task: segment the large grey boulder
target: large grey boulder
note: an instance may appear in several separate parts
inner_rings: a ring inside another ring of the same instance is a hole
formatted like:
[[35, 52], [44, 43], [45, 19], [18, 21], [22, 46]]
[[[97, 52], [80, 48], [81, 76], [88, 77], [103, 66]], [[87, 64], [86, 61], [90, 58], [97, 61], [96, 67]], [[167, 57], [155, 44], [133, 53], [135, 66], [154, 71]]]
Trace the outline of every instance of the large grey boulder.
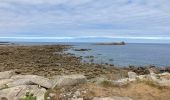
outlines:
[[37, 85], [20, 85], [22, 86], [11, 87], [13, 88], [8, 88], [1, 90], [0, 91], [0, 98], [4, 97], [8, 99], [9, 100], [22, 100], [24, 97], [26, 93], [27, 92], [29, 92], [35, 95], [33, 96], [36, 96], [37, 100], [44, 100], [44, 94], [46, 93], [46, 89], [38, 87]]
[[51, 80], [47, 78], [41, 77], [43, 76], [31, 75], [15, 75], [11, 77], [11, 79], [18, 80], [20, 80], [15, 82], [15, 83], [24, 84], [25, 82], [25, 85], [32, 84], [36, 84], [46, 88], [52, 88], [53, 86], [53, 84]]
[[131, 98], [127, 97], [122, 97], [115, 96], [111, 97], [96, 97], [92, 99], [94, 100], [133, 100]]
[[159, 76], [159, 75], [154, 73], [150, 73], [150, 75], [148, 75], [148, 79], [153, 81], [156, 82], [160, 81]]
[[53, 78], [53, 88], [56, 86], [60, 86], [58, 87], [65, 86], [69, 86], [73, 85], [86, 83], [87, 81], [86, 77], [83, 75], [66, 75], [62, 76], [57, 76]]
[[10, 77], [16, 74], [15, 71], [11, 70], [13, 71], [10, 71], [0, 72], [0, 79], [7, 79], [12, 78]]
[[128, 72], [128, 75], [129, 79], [134, 80], [136, 80], [137, 76], [138, 75], [134, 72]]

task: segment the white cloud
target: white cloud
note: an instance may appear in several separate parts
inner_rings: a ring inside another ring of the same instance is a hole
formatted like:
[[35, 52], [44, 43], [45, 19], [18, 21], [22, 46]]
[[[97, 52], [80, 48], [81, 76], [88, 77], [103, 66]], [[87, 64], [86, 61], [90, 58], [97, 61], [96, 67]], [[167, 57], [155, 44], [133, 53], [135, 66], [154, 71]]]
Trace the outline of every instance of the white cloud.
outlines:
[[[95, 35], [96, 36], [99, 34], [103, 36], [106, 35], [115, 35], [122, 36], [122, 34], [125, 36], [129, 36], [133, 37], [136, 31], [136, 35], [140, 34], [141, 37], [153, 36], [157, 35], [162, 36], [166, 35], [170, 36], [170, 4], [170, 0], [0, 0], [0, 36], [6, 36], [14, 34], [14, 37], [21, 35], [21, 36], [26, 35], [26, 36], [39, 35], [37, 36], [46, 35], [48, 38], [48, 35], [62, 36], [62, 34], [70, 36], [87, 36], [85, 35], [91, 36]], [[83, 34], [77, 34], [81, 32]]]

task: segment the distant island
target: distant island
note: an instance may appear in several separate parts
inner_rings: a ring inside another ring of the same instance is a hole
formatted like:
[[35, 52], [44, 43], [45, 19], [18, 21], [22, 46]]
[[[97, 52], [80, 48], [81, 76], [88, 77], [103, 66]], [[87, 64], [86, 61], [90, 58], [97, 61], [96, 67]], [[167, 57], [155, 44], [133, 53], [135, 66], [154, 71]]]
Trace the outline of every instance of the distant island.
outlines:
[[15, 43], [8, 42], [0, 41], [0, 45], [11, 45]]
[[115, 42], [103, 43], [97, 43], [94, 45], [125, 45], [127, 44], [123, 41], [121, 42]]

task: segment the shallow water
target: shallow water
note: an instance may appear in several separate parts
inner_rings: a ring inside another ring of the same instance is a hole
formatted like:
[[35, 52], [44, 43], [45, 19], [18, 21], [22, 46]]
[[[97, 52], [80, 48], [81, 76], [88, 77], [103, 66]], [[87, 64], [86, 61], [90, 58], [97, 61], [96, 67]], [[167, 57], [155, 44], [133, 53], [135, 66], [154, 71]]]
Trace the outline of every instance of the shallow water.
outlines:
[[[170, 44], [151, 44], [145, 43], [147, 44], [141, 43], [131, 43], [124, 45], [95, 45], [91, 43], [67, 43], [59, 42], [61, 43], [51, 42], [19, 42], [15, 44], [24, 45], [51, 45], [60, 44], [69, 45], [73, 45], [73, 48], [65, 52], [70, 53], [72, 53], [76, 55], [77, 56], [82, 56], [83, 59], [82, 62], [92, 62], [101, 64], [106, 63], [113, 64], [119, 66], [130, 66], [128, 65], [142, 66], [153, 65], [161, 67], [166, 66], [170, 66]], [[89, 51], [76, 51], [73, 49], [92, 49]]]
[[[164, 67], [162, 66], [170, 66], [170, 44], [136, 44], [118, 45], [95, 45], [87, 43], [74, 43], [74, 45], [73, 47], [77, 49], [92, 49], [89, 51], [76, 51], [73, 49], [68, 50], [67, 52], [75, 54], [77, 56], [82, 56], [83, 60], [83, 62], [87, 62], [102, 63], [107, 63], [116, 65], [121, 66], [130, 66], [128, 65], [143, 66], [152, 65]], [[94, 58], [92, 57], [87, 57], [90, 56], [94, 56]]]

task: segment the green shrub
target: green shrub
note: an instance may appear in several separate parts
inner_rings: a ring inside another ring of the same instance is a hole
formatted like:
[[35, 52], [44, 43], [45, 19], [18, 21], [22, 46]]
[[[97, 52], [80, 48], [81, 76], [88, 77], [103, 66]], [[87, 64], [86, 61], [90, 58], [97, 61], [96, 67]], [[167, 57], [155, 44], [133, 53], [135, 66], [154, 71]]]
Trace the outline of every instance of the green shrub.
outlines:
[[27, 92], [23, 100], [36, 100], [36, 96], [34, 96], [34, 94]]

